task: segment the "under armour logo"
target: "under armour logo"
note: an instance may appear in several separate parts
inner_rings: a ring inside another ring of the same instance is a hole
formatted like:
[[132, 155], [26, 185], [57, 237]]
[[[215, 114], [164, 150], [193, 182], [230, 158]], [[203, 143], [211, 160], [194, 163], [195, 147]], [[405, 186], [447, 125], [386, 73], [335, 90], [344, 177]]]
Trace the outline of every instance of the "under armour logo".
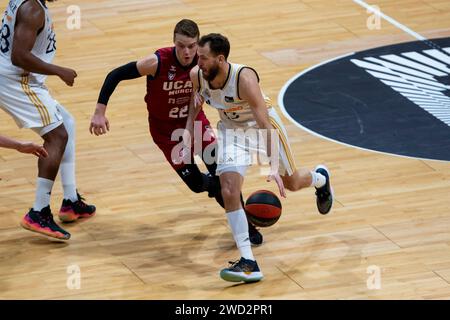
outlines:
[[182, 177], [184, 177], [190, 174], [190, 170], [188, 169], [184, 169], [186, 170], [182, 170], [181, 174], [184, 176]]

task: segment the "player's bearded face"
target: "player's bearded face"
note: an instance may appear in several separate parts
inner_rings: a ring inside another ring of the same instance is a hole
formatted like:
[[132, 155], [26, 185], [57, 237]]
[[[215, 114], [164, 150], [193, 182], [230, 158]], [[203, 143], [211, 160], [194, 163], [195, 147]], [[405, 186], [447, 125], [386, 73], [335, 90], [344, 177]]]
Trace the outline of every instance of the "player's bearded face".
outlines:
[[209, 67], [203, 67], [202, 70], [203, 76], [205, 80], [209, 81], [213, 81], [217, 75], [219, 71], [219, 63], [218, 61], [214, 61]]
[[212, 54], [208, 44], [198, 48], [197, 55], [198, 53], [198, 66], [202, 71], [202, 75], [205, 80], [210, 81], [214, 80], [218, 74], [220, 69], [220, 60], [219, 56]]

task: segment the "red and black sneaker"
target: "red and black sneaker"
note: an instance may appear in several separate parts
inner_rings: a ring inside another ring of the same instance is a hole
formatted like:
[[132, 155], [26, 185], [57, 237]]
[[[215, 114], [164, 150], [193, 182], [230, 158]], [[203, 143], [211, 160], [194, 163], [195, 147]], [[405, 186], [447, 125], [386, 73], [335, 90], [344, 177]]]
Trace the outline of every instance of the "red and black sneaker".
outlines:
[[85, 199], [77, 193], [78, 200], [73, 202], [67, 198], [63, 200], [61, 208], [59, 212], [59, 219], [64, 222], [71, 222], [75, 221], [80, 218], [88, 218], [94, 216], [97, 208], [93, 205], [89, 205], [84, 202]]
[[31, 231], [43, 234], [47, 236], [63, 240], [67, 240], [70, 239], [70, 234], [55, 223], [49, 205], [40, 211], [36, 211], [32, 209], [25, 215], [20, 224], [24, 228]]

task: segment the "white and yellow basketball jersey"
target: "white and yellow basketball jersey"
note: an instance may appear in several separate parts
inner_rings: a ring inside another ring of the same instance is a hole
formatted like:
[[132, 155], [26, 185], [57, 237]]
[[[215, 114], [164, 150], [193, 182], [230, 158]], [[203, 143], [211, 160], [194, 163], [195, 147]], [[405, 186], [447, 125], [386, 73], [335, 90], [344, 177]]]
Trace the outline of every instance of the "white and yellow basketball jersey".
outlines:
[[[240, 144], [241, 140], [232, 136], [232, 139], [228, 138], [227, 133], [228, 129], [238, 129], [237, 134], [240, 129], [248, 130], [246, 129], [258, 128], [254, 115], [247, 101], [243, 100], [239, 97], [239, 73], [247, 66], [230, 63], [228, 75], [224, 87], [219, 89], [211, 89], [208, 82], [203, 77], [202, 72], [199, 68], [199, 92], [208, 104], [219, 111], [221, 121], [218, 124], [218, 145], [219, 143], [217, 166], [217, 174], [219, 175], [224, 172], [229, 171], [239, 172], [243, 177], [249, 164], [247, 160], [251, 159], [249, 147]], [[270, 99], [261, 91], [268, 109], [268, 117], [273, 127], [278, 132], [280, 147], [278, 151], [280, 161], [279, 166], [280, 175], [292, 175], [296, 170], [286, 131], [275, 109], [271, 107]], [[258, 146], [258, 142], [254, 142], [249, 145]]]
[[[206, 103], [219, 110], [220, 118], [226, 127], [231, 128], [246, 128], [255, 126], [256, 121], [248, 102], [243, 100], [239, 96], [239, 75], [242, 69], [247, 67], [244, 65], [229, 63], [229, 70], [227, 79], [223, 88], [217, 89], [211, 89], [208, 82], [203, 77], [202, 72], [199, 68], [199, 92], [204, 98]], [[270, 107], [270, 99], [262, 92], [264, 98], [266, 102], [267, 107]]]
[[[10, 0], [2, 20], [0, 35], [0, 75], [17, 78], [20, 82], [21, 76], [29, 74], [30, 82], [44, 83], [46, 75], [30, 73], [23, 69], [13, 65], [11, 59], [11, 55], [14, 38], [14, 31], [17, 13], [20, 7], [26, 0]], [[43, 28], [39, 33], [36, 39], [32, 52], [35, 56], [47, 63], [52, 63], [56, 50], [56, 43], [52, 20], [48, 8], [39, 1], [35, 1], [41, 5], [45, 12], [45, 23]]]

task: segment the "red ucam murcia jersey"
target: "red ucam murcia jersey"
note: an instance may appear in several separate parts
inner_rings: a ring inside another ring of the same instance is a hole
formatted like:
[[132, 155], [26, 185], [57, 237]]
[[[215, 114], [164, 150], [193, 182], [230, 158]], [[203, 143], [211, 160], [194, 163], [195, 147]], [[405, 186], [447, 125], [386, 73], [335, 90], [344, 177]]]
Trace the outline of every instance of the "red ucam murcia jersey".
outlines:
[[175, 47], [159, 48], [155, 53], [158, 58], [158, 67], [155, 76], [147, 76], [147, 93], [145, 97], [149, 114], [149, 119], [150, 125], [157, 126], [160, 131], [172, 132], [174, 128], [180, 128], [185, 127], [187, 118], [190, 99], [193, 87], [189, 74], [191, 70], [197, 63], [197, 55], [194, 59], [191, 65], [185, 67], [180, 64], [176, 56]]

